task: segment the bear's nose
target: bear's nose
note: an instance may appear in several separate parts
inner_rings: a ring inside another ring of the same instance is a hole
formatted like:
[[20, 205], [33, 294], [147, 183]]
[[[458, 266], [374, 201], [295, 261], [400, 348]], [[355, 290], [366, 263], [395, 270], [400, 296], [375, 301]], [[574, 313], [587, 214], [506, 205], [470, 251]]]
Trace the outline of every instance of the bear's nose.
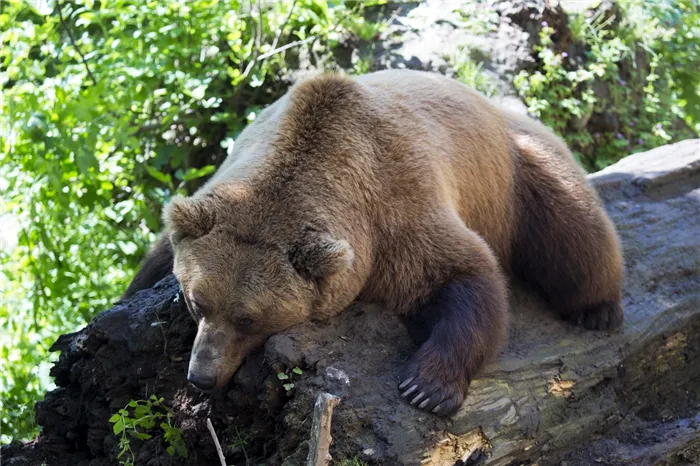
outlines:
[[215, 387], [216, 383], [216, 378], [212, 375], [208, 375], [188, 373], [187, 379], [189, 383], [193, 385], [197, 388], [203, 391], [211, 391]]

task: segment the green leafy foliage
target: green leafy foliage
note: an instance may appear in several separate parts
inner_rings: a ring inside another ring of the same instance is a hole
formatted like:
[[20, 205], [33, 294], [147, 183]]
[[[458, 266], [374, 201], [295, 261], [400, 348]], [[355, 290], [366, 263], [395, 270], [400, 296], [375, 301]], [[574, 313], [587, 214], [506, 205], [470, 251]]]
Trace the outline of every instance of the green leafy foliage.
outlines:
[[469, 50], [463, 50], [447, 57], [447, 59], [454, 69], [457, 78], [465, 84], [477, 90], [488, 97], [494, 96], [497, 92], [496, 86], [485, 74], [483, 70], [483, 63], [472, 61]]
[[[365, 5], [314, 0], [279, 2], [188, 0], [96, 2], [92, 0], [37, 2], [0, 0], [0, 179], [3, 240], [0, 249], [0, 317], [3, 370], [0, 374], [2, 443], [34, 436], [33, 404], [51, 384], [48, 369], [54, 357], [47, 350], [59, 334], [74, 331], [120, 296], [160, 226], [160, 209], [175, 193], [191, 193], [222, 162], [239, 132], [268, 104], [281, 96], [292, 80], [289, 66], [335, 68], [331, 50], [345, 35], [370, 34], [376, 29], [361, 17]], [[17, 229], [5, 228], [15, 222]]]
[[[697, 104], [700, 96], [700, 6], [691, 0], [682, 0], [678, 2], [624, 2], [613, 15], [598, 14], [594, 19], [575, 14], [570, 20], [574, 37], [584, 45], [586, 52], [582, 63], [576, 61], [565, 52], [558, 50], [552, 38], [556, 31], [546, 23], [539, 34], [540, 43], [535, 48], [539, 61], [539, 67], [533, 71], [522, 71], [514, 78], [514, 85], [527, 105], [529, 111], [564, 138], [584, 166], [590, 169], [600, 169], [631, 153], [652, 148], [669, 142], [694, 136], [700, 131], [700, 121]], [[588, 123], [593, 114], [606, 123], [604, 128], [593, 128]]]
[[168, 455], [188, 458], [188, 450], [183, 438], [182, 433], [173, 423], [173, 414], [163, 403], [164, 399], [153, 395], [147, 400], [132, 400], [122, 409], [110, 417], [109, 421], [112, 425], [113, 434], [119, 438], [119, 451], [117, 458], [122, 466], [134, 466], [134, 456], [131, 443], [132, 438], [143, 441], [153, 437], [154, 429], [158, 426], [163, 434], [163, 439], [167, 446], [166, 451]]

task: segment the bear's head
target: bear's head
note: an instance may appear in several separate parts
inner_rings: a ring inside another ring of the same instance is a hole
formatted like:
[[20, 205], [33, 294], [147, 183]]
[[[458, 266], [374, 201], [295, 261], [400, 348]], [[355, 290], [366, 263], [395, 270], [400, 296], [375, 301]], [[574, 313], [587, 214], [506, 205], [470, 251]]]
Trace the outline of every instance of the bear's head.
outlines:
[[187, 380], [204, 391], [225, 386], [248, 354], [263, 344], [269, 336], [309, 319], [313, 308], [332, 306], [343, 294], [337, 284], [343, 283], [343, 276], [351, 272], [355, 254], [346, 240], [334, 237], [322, 228], [301, 225], [294, 228], [280, 227], [280, 234], [275, 234], [275, 225], [262, 228], [250, 227], [256, 223], [247, 214], [238, 219], [226, 200], [215, 196], [185, 197], [176, 196], [165, 208], [164, 218], [174, 251], [174, 273], [180, 283], [187, 307], [199, 327], [190, 358]]

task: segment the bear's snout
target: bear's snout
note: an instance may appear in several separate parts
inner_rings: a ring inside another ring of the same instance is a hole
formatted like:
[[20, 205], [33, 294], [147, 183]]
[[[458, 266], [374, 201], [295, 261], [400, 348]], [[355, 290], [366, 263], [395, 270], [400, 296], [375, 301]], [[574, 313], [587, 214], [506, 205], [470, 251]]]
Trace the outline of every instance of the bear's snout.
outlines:
[[196, 347], [192, 352], [187, 375], [187, 381], [202, 391], [211, 391], [216, 388], [217, 380], [217, 369], [218, 365], [215, 359], [211, 357], [211, 351], [202, 348], [198, 352]]
[[214, 389], [216, 385], [216, 378], [214, 374], [193, 373], [192, 371], [188, 371], [187, 379], [189, 383], [193, 385], [197, 388], [203, 391], [210, 391]]

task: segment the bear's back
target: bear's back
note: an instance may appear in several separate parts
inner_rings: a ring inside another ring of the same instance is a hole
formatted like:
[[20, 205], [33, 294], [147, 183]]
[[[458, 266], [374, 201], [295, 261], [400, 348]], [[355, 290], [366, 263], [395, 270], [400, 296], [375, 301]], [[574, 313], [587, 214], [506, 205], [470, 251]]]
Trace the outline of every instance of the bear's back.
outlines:
[[[263, 184], [283, 176], [288, 180], [287, 189], [296, 191], [278, 195], [287, 202], [330, 192], [322, 184], [331, 179], [347, 179], [348, 164], [365, 171], [353, 189], [340, 186], [333, 215], [356, 203], [347, 201], [362, 196], [382, 204], [380, 217], [387, 222], [414, 222], [416, 215], [442, 208], [453, 209], [468, 226], [482, 235], [501, 257], [507, 255], [513, 221], [514, 159], [508, 124], [501, 111], [487, 99], [458, 81], [431, 73], [402, 70], [389, 70], [351, 78], [329, 75], [309, 79], [297, 84], [283, 97], [262, 112], [239, 136], [230, 155], [214, 176], [199, 192], [206, 192], [218, 184], [233, 180]], [[313, 156], [289, 155], [279, 148], [300, 146], [295, 139], [304, 140]], [[332, 125], [334, 138], [321, 137]], [[399, 230], [406, 225], [389, 225], [389, 229]]]
[[[436, 201], [455, 210], [466, 225], [479, 233], [503, 259], [507, 255], [513, 221], [513, 187], [514, 157], [507, 124], [501, 111], [487, 99], [464, 84], [443, 76], [425, 72], [402, 70], [389, 70], [353, 78], [366, 89], [377, 112], [387, 121], [393, 122], [401, 137], [410, 142], [401, 164], [403, 168], [412, 168], [419, 177], [429, 179], [432, 186], [420, 185], [426, 192], [415, 193], [416, 183], [402, 188], [414, 191], [414, 196]], [[389, 166], [389, 180], [396, 179], [397, 167]], [[420, 208], [429, 209], [435, 206], [427, 205]]]

